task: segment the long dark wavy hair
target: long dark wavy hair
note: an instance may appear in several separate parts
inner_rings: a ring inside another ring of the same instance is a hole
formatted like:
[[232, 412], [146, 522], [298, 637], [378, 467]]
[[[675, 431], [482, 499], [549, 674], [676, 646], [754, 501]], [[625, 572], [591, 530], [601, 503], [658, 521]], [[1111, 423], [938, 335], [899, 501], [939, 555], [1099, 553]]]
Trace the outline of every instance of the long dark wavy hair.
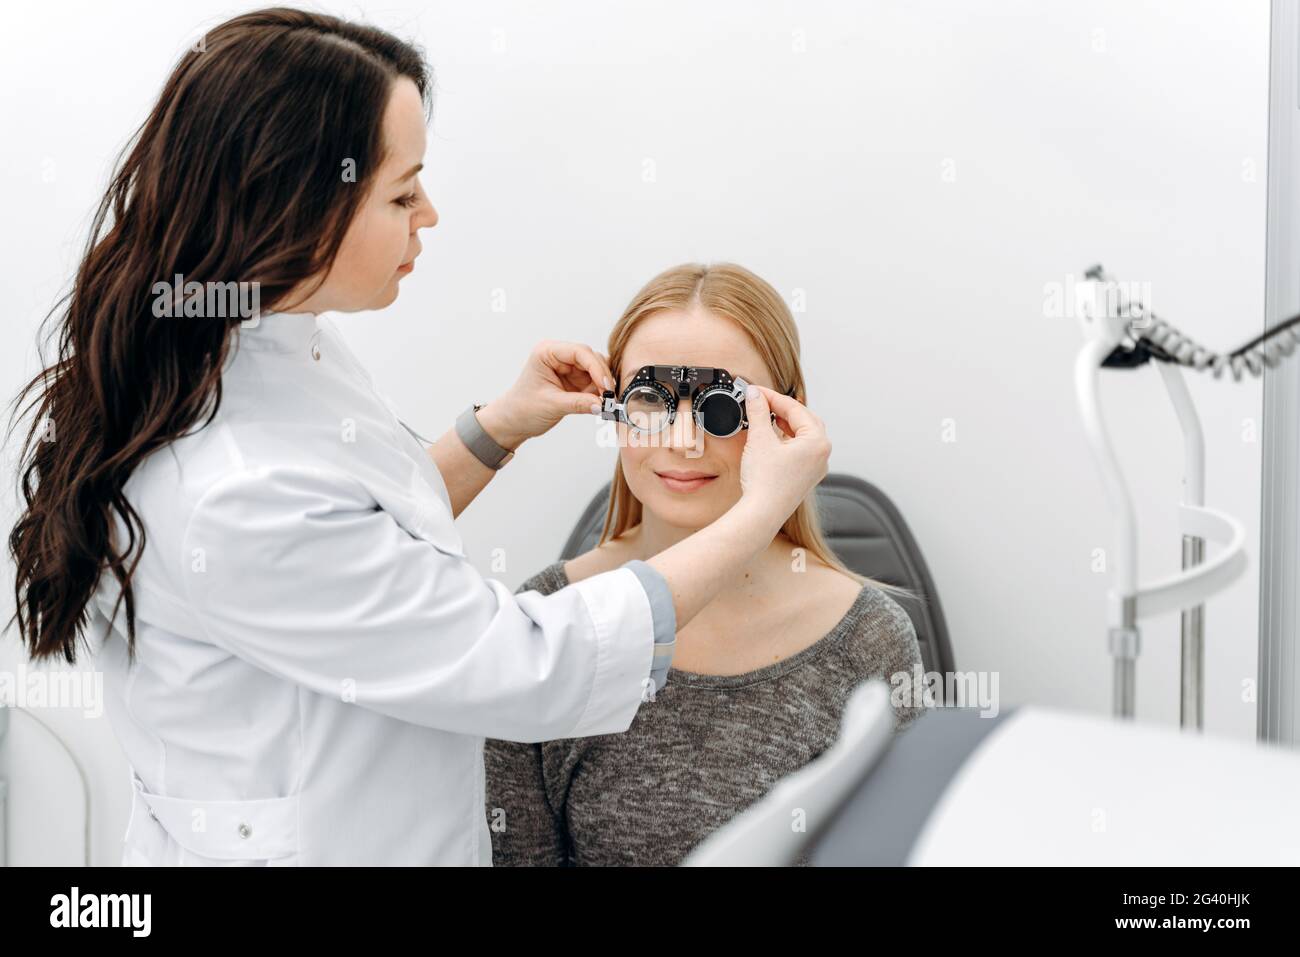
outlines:
[[[136, 465], [167, 443], [212, 421], [222, 399], [222, 369], [239, 319], [179, 319], [154, 316], [154, 285], [181, 273], [187, 283], [257, 283], [262, 303], [288, 310], [285, 294], [323, 280], [384, 156], [381, 123], [393, 84], [403, 76], [416, 83], [429, 116], [432, 80], [421, 50], [378, 29], [306, 11], [270, 7], [223, 22], [180, 58], [151, 112], [126, 145], [98, 210], [73, 285], [44, 319], [42, 339], [57, 338], [57, 357], [15, 397], [9, 433], [31, 416], [21, 449], [18, 481], [24, 506], [8, 540], [16, 570], [14, 622], [33, 661], [61, 654], [70, 664], [91, 617], [88, 606], [105, 570], [119, 583], [116, 609], [124, 602], [130, 654], [135, 655], [135, 611], [131, 578], [145, 547], [145, 529], [123, 490]], [[127, 528], [126, 541], [114, 541], [115, 516]]]

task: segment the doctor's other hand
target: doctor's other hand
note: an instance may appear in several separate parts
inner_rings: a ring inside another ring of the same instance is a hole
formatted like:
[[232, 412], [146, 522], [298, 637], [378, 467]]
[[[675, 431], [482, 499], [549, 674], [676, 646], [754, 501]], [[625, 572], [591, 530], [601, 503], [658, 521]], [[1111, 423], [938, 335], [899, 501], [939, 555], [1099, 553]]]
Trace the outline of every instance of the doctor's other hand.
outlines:
[[[749, 384], [746, 396], [746, 415], [750, 423], [740, 465], [741, 503], [748, 503], [779, 528], [827, 474], [831, 445], [822, 420], [794, 398], [767, 388]], [[771, 412], [777, 416], [779, 422], [771, 423]], [[770, 423], [769, 427], [761, 427], [759, 423]]]
[[481, 427], [499, 444], [512, 451], [525, 440], [544, 434], [566, 416], [578, 413], [590, 415], [605, 389], [614, 389], [614, 381], [605, 357], [586, 345], [563, 341], [545, 340], [534, 347], [519, 378], [509, 391], [485, 404], [478, 414]]

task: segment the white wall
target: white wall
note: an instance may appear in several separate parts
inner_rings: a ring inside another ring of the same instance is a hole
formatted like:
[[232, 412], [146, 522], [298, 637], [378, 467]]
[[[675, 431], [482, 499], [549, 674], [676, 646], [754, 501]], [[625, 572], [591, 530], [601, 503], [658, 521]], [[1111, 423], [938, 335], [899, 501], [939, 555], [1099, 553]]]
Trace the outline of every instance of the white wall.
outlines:
[[[1111, 547], [1109, 513], [1075, 413], [1071, 364], [1081, 341], [1073, 321], [1044, 315], [1044, 290], [1099, 260], [1122, 279], [1151, 283], [1155, 308], [1202, 342], [1226, 351], [1262, 329], [1268, 14], [1266, 2], [1001, 1], [856, 3], [657, 2], [325, 5], [319, 8], [366, 19], [425, 44], [440, 84], [424, 181], [442, 217], [394, 307], [341, 320], [350, 340], [420, 432], [438, 435], [469, 401], [490, 399], [511, 384], [537, 338], [579, 338], [603, 348], [610, 325], [639, 286], [660, 269], [687, 260], [737, 260], [807, 306], [798, 315], [813, 406], [828, 422], [835, 449], [831, 468], [873, 481], [897, 502], [929, 560], [952, 632], [958, 668], [998, 671], [1003, 706], [1029, 702], [1105, 712], [1110, 704], [1103, 575], [1092, 571], [1093, 549]], [[102, 4], [64, 2], [20, 7], [0, 43], [0, 100], [10, 140], [0, 290], [12, 316], [0, 331], [0, 383], [7, 398], [34, 367], [34, 327], [70, 274], [113, 156], [148, 110], [175, 56], [203, 30], [242, 8], [197, 2], [160, 4], [147, 16], [126, 18]], [[460, 522], [471, 555], [486, 571], [493, 548], [504, 548], [511, 586], [553, 559], [589, 496], [609, 477], [614, 451], [595, 446], [592, 421], [572, 420], [525, 448]], [[1104, 377], [1105, 408], [1139, 505], [1143, 578], [1179, 568], [1180, 435], [1155, 370]], [[31, 721], [16, 716], [0, 773], [11, 779], [10, 861], [60, 864], [79, 860], [81, 803], [65, 761]], [[1247, 524], [1252, 561], [1258, 553], [1260, 386], [1191, 377], [1209, 448], [1208, 500]], [[1241, 691], [1256, 676], [1257, 568], [1207, 607], [1207, 729], [1247, 740], [1254, 735], [1254, 704]], [[106, 721], [50, 712], [95, 778], [95, 862], [115, 863], [126, 809], [125, 769]], [[1138, 688], [1140, 719], [1177, 722], [1178, 619], [1175, 614], [1146, 622]], [[0, 668], [14, 669], [18, 646], [6, 638]], [[507, 311], [493, 312], [494, 290], [505, 290]]]

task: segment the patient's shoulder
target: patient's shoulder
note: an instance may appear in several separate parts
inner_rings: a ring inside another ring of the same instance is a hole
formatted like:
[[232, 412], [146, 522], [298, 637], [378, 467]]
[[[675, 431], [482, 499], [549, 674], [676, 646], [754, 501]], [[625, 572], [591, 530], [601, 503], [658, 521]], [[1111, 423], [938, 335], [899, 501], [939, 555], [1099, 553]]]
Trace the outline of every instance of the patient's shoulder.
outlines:
[[772, 626], [792, 640], [786, 649], [790, 653], [827, 635], [849, 633], [859, 625], [855, 616], [863, 607], [863, 585], [841, 570], [820, 561], [815, 561], [786, 578], [779, 578], [782, 600], [772, 610]]
[[617, 568], [629, 561], [636, 559], [639, 555], [632, 537], [626, 535], [618, 539], [606, 542], [566, 562], [560, 563], [569, 582], [576, 582]]
[[809, 566], [805, 573], [806, 584], [799, 591], [802, 603], [810, 610], [816, 607], [828, 607], [849, 610], [858, 599], [863, 588], [862, 584], [841, 570], [824, 563]]
[[637, 557], [630, 542], [625, 539], [605, 543], [568, 561], [560, 560], [544, 568], [528, 579], [517, 589], [517, 593], [533, 590], [546, 594], [550, 594], [576, 582], [613, 569]]
[[517, 594], [529, 591], [538, 591], [544, 595], [548, 595], [563, 588], [569, 583], [565, 577], [563, 561], [557, 561], [543, 569], [524, 581], [515, 592]]
[[912, 665], [922, 662], [918, 639], [911, 616], [893, 597], [873, 584], [862, 585], [860, 597], [849, 617], [850, 646], [860, 657], [860, 661], [874, 673], [887, 676], [900, 671], [910, 671]]

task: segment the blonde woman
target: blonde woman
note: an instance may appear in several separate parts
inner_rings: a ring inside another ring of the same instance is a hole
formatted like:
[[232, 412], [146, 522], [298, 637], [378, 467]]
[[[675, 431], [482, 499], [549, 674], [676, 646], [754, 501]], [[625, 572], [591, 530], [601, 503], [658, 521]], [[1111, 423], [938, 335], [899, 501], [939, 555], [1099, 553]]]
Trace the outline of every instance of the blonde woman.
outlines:
[[[907, 671], [922, 659], [911, 619], [887, 593], [903, 591], [853, 574], [829, 550], [820, 527], [812, 494], [790, 516], [772, 542], [677, 635], [677, 649], [664, 688], [638, 712], [627, 733], [533, 743], [486, 741], [487, 811], [495, 865], [674, 865], [705, 837], [833, 743], [849, 691], [864, 679]], [[664, 271], [639, 292], [609, 336], [609, 360], [627, 416], [618, 424], [619, 456], [599, 546], [573, 560], [556, 562], [526, 581], [519, 590], [548, 594], [627, 562], [654, 556], [723, 515], [741, 496], [739, 468], [748, 430], [730, 419], [725, 397], [694, 391], [691, 397], [651, 385], [664, 368], [693, 369], [697, 382], [745, 380], [807, 402], [797, 330], [783, 299], [767, 282], [740, 266], [687, 264]], [[920, 711], [899, 706], [896, 728], [908, 725]]]

